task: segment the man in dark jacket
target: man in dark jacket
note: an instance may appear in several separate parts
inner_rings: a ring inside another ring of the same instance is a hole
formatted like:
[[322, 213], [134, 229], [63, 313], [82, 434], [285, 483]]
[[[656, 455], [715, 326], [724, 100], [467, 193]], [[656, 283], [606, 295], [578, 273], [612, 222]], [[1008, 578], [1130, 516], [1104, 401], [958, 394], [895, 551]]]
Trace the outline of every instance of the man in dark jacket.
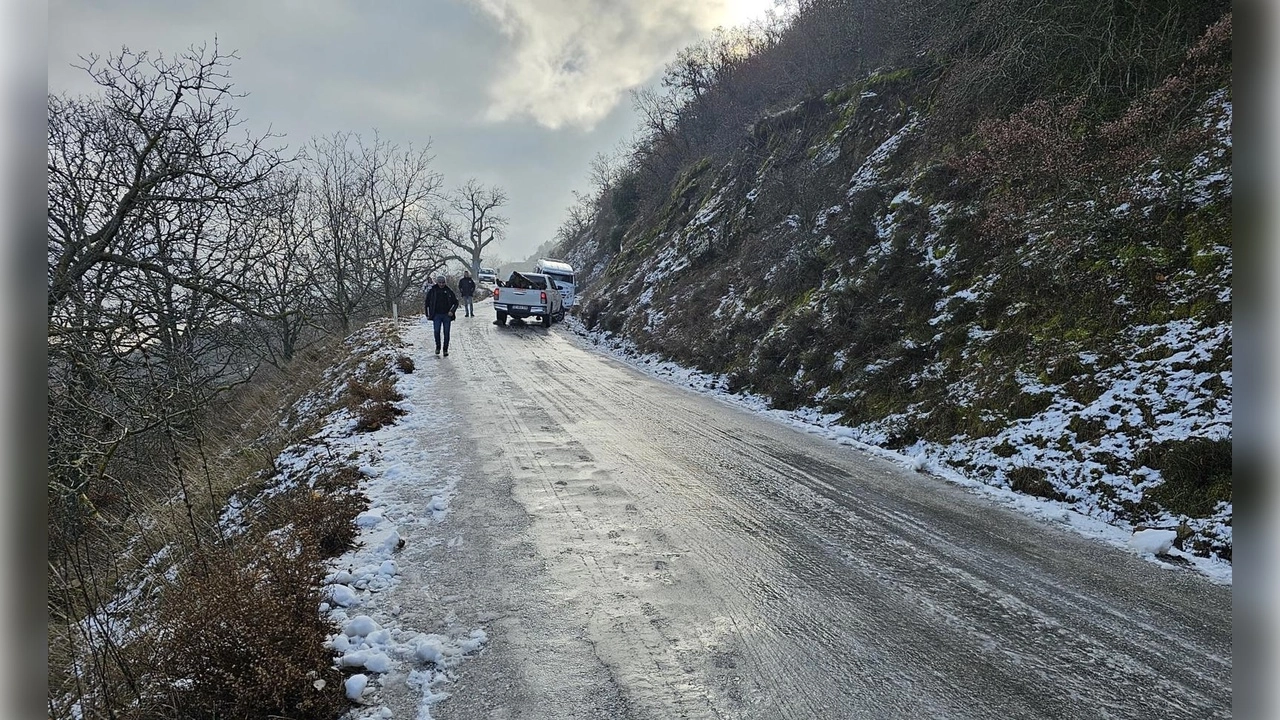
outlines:
[[[431, 319], [433, 324], [435, 343], [435, 351], [437, 355], [441, 354], [442, 347], [444, 356], [449, 356], [450, 327], [459, 303], [453, 292], [446, 284], [446, 279], [444, 275], [437, 275], [435, 284], [428, 288], [425, 294], [424, 307], [424, 313], [426, 317]], [[442, 343], [442, 327], [443, 329], [443, 346]]]
[[459, 280], [458, 288], [464, 313], [464, 317], [473, 317], [473, 298], [476, 285], [469, 272], [464, 272], [464, 277]]

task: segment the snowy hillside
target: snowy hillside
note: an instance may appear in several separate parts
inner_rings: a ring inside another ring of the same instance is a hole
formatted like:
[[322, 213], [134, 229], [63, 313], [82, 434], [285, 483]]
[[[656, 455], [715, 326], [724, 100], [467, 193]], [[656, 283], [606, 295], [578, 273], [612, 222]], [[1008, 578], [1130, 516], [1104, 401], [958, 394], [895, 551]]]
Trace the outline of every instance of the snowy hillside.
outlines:
[[930, 73], [924, 69], [881, 71], [757, 118], [732, 151], [686, 163], [661, 194], [617, 199], [628, 183], [603, 193], [595, 223], [572, 235], [558, 251], [581, 267], [579, 316], [585, 328], [683, 366], [725, 377], [732, 389], [759, 394], [777, 409], [808, 413], [847, 430], [857, 441], [916, 457], [986, 485], [1058, 501], [1095, 518], [1121, 526], [1172, 530], [1177, 548], [1230, 561], [1232, 542], [1231, 121], [1229, 15], [1190, 48], [1179, 72], [1102, 118], [1083, 101], [1044, 97], [1007, 116], [978, 122], [958, 142], [930, 123]]

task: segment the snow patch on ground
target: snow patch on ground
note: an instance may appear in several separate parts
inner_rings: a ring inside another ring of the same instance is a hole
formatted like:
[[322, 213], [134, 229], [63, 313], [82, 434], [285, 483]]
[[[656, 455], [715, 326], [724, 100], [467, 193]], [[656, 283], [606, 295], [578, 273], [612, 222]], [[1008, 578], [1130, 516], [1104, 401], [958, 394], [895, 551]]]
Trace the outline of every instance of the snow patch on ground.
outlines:
[[[360, 531], [356, 547], [333, 561], [325, 582], [331, 601], [318, 608], [338, 629], [326, 643], [337, 654], [340, 667], [358, 669], [360, 674], [349, 679], [346, 690], [362, 706], [348, 714], [348, 718], [386, 718], [392, 714], [379, 700], [386, 681], [403, 681], [419, 695], [418, 720], [430, 720], [432, 706], [447, 697], [458, 665], [488, 640], [484, 628], [476, 628], [456, 636], [446, 636], [410, 627], [400, 620], [401, 609], [391, 603], [389, 590], [399, 583], [398, 555], [405, 536], [415, 528], [433, 527], [446, 518], [460, 478], [444, 447], [432, 443], [430, 429], [434, 376], [420, 368], [416, 373], [399, 375], [395, 387], [405, 398], [397, 405], [406, 412], [399, 422], [370, 433], [330, 437], [335, 456], [355, 456], [361, 464], [361, 490], [370, 500], [369, 508], [356, 518]], [[419, 322], [401, 323], [401, 335], [409, 346], [423, 348], [432, 344], [429, 327]], [[404, 501], [404, 487], [416, 487], [431, 498], [423, 505]]]
[[888, 158], [892, 155], [906, 138], [918, 126], [918, 119], [913, 116], [896, 132], [888, 138], [872, 152], [851, 178], [846, 196], [851, 197], [857, 193], [878, 186]]
[[[400, 608], [391, 604], [391, 590], [400, 583], [399, 553], [406, 538], [415, 528], [433, 527], [447, 517], [459, 479], [444, 447], [432, 443], [429, 430], [434, 377], [422, 368], [412, 374], [398, 374], [395, 387], [405, 398], [396, 405], [405, 412], [398, 422], [371, 433], [354, 433], [355, 420], [345, 408], [329, 414], [320, 430], [303, 442], [286, 448], [277, 459], [278, 480], [263, 493], [267, 497], [297, 486], [313, 487], [322, 472], [337, 462], [357, 465], [362, 477], [359, 488], [370, 504], [355, 517], [359, 532], [354, 548], [331, 561], [322, 585], [325, 600], [318, 609], [335, 627], [325, 645], [334, 652], [337, 667], [353, 673], [345, 681], [344, 692], [360, 706], [345, 715], [349, 720], [391, 717], [391, 710], [379, 701], [388, 681], [401, 678], [420, 698], [417, 720], [430, 720], [433, 705], [448, 696], [456, 666], [487, 641], [484, 629], [476, 628], [457, 636], [445, 636], [409, 627], [399, 619]], [[399, 349], [385, 346], [376, 326], [356, 335], [355, 352], [383, 357], [392, 368]], [[297, 404], [302, 417], [343, 391], [345, 378], [333, 372], [320, 389]], [[260, 502], [261, 496], [250, 503], [234, 497], [222, 514], [222, 532], [235, 533], [248, 508]], [[430, 328], [420, 322], [401, 321], [400, 332], [406, 343], [417, 348], [431, 346]], [[405, 487], [430, 498], [425, 504], [405, 502]]]

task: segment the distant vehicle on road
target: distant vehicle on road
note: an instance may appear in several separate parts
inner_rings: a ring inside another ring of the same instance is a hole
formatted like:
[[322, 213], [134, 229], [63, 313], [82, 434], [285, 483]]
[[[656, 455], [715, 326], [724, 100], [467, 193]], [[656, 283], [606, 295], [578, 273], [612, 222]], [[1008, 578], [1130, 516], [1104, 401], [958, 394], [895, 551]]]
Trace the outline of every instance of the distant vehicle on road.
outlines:
[[537, 273], [542, 273], [552, 278], [556, 283], [563, 297], [564, 307], [569, 309], [575, 305], [576, 285], [575, 270], [571, 265], [563, 261], [549, 258], [541, 258], [532, 270]]
[[477, 283], [481, 284], [496, 285], [498, 280], [496, 268], [488, 267], [480, 267], [477, 276]]
[[555, 281], [546, 274], [513, 272], [506, 282], [500, 282], [493, 292], [493, 304], [496, 314], [497, 324], [505, 325], [508, 318], [519, 319], [537, 316], [544, 327], [549, 327], [553, 322], [562, 320], [564, 316], [563, 299]]

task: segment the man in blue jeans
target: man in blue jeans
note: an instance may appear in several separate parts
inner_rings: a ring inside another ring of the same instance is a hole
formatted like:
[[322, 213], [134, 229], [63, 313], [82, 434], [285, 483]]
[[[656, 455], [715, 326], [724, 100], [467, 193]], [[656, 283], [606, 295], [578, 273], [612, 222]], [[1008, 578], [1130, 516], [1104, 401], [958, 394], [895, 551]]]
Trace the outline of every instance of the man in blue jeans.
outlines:
[[476, 283], [471, 277], [469, 272], [464, 272], [464, 277], [458, 281], [458, 288], [462, 306], [464, 313], [464, 317], [474, 317], [473, 304], [473, 298], [476, 287]]
[[[446, 284], [446, 279], [444, 275], [437, 275], [434, 284], [425, 292], [424, 309], [424, 315], [432, 320], [435, 340], [435, 354], [440, 355], [442, 350], [446, 358], [449, 354], [450, 327], [459, 303], [452, 290]], [[443, 330], [443, 346], [442, 343], [442, 328]]]

